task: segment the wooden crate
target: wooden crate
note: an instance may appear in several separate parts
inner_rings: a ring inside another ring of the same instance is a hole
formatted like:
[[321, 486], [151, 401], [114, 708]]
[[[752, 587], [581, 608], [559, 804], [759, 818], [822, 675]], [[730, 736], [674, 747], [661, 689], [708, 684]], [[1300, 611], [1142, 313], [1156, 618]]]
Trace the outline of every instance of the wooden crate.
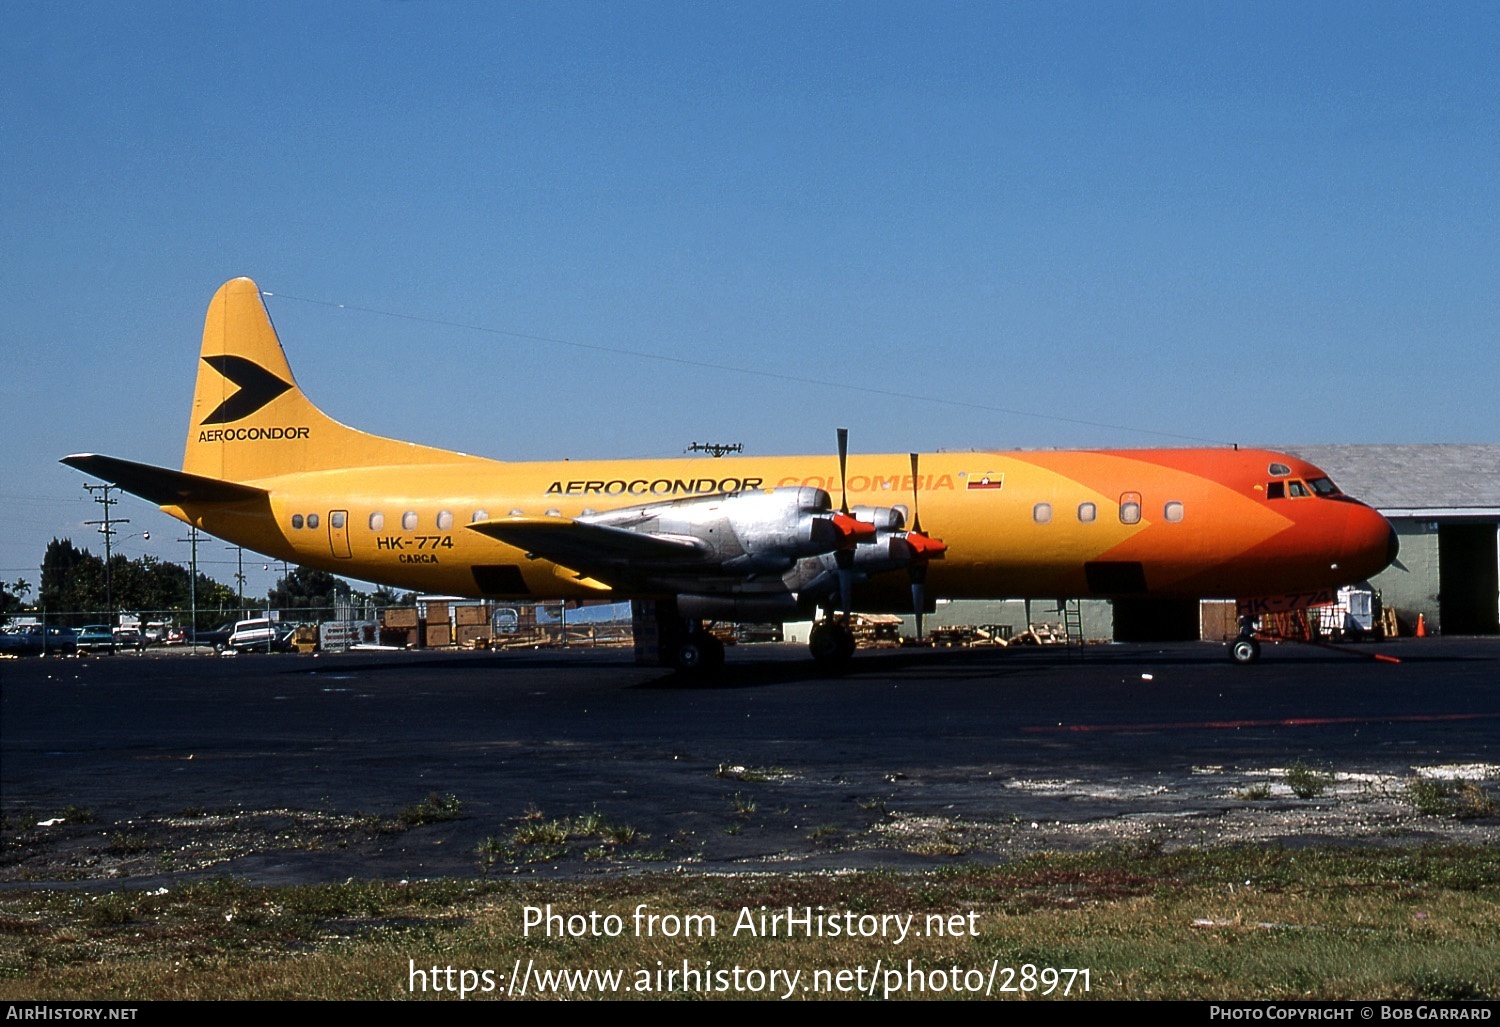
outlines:
[[418, 627], [418, 614], [416, 608], [392, 608], [382, 611], [382, 623], [385, 628], [392, 629], [410, 629]]
[[460, 624], [456, 630], [456, 645], [467, 646], [483, 641], [488, 641], [490, 632], [487, 624]]
[[487, 608], [481, 605], [467, 605], [454, 607], [455, 622], [459, 627], [470, 626], [487, 626], [489, 622], [489, 616]]
[[1200, 638], [1205, 641], [1230, 641], [1238, 636], [1239, 630], [1235, 601], [1204, 600], [1200, 604]]
[[447, 647], [453, 644], [451, 627], [446, 623], [433, 624], [429, 622], [426, 627], [425, 638], [426, 647]]

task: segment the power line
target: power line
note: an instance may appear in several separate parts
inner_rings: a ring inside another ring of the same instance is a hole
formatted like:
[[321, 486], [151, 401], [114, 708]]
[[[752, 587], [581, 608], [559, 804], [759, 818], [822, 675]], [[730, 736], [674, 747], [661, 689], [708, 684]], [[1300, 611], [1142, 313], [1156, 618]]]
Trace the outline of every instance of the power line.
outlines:
[[268, 298], [277, 298], [408, 321], [578, 349], [788, 382], [907, 400], [1109, 430], [1129, 432], [1216, 445], [1229, 445], [1225, 441], [1178, 433], [1114, 424], [973, 402], [947, 397], [919, 394], [806, 377], [758, 368], [748, 368], [708, 361], [519, 332], [487, 326], [315, 299], [262, 290], [261, 295]]

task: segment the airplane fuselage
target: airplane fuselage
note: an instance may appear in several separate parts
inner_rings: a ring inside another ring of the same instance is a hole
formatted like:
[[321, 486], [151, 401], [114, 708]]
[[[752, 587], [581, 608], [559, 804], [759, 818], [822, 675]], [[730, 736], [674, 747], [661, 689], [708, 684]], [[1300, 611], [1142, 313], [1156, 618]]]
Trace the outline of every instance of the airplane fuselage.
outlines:
[[[905, 455], [854, 455], [848, 471], [848, 505], [911, 508], [914, 483], [925, 528], [948, 545], [946, 558], [931, 565], [929, 587], [934, 597], [1237, 597], [1320, 591], [1371, 576], [1388, 563], [1391, 528], [1376, 512], [1343, 496], [1267, 496], [1268, 484], [1327, 479], [1319, 469], [1281, 453], [1227, 449], [1195, 450], [980, 452], [925, 455], [915, 483]], [[270, 513], [217, 506], [167, 510], [219, 536], [273, 556], [354, 577], [434, 594], [604, 599], [612, 590], [466, 527], [472, 522], [516, 516], [577, 518], [601, 511], [667, 500], [803, 485], [839, 494], [838, 467], [833, 457], [739, 457], [651, 461], [510, 463], [463, 456], [458, 463], [305, 472], [249, 481], [270, 493]], [[882, 591], [878, 577], [859, 586], [866, 605], [887, 590], [894, 608], [905, 609], [904, 580]], [[479, 582], [473, 567], [491, 568]], [[275, 445], [264, 439], [239, 445]]]

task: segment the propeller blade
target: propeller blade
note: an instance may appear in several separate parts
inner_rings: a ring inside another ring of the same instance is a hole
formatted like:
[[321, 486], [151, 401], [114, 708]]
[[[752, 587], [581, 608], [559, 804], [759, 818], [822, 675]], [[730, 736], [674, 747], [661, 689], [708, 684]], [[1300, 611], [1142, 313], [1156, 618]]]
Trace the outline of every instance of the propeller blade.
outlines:
[[838, 428], [837, 432], [839, 461], [840, 465], [840, 481], [841, 495], [840, 512], [846, 515], [850, 512], [847, 502], [847, 474], [848, 428]]
[[921, 533], [918, 499], [920, 481], [919, 472], [919, 455], [913, 451], [910, 456], [913, 484], [913, 504], [912, 509], [913, 519], [911, 531]]
[[912, 528], [904, 534], [904, 540], [911, 552], [908, 572], [910, 580], [917, 641], [922, 641], [925, 609], [925, 583], [928, 561], [942, 558], [948, 548], [941, 540], [930, 537], [921, 530], [919, 507], [920, 482], [919, 455], [913, 451], [910, 455], [913, 485]]

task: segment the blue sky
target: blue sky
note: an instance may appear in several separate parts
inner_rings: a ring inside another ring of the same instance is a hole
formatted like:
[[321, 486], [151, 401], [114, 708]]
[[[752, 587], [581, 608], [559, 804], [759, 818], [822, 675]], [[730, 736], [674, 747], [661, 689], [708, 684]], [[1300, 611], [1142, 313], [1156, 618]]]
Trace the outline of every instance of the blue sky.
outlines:
[[[865, 451], [1220, 443], [1499, 441], [1494, 397], [1500, 273], [1500, 8], [1493, 4], [1121, 3], [627, 3], [11, 4], [0, 17], [0, 92], [5, 109], [0, 279], [8, 445], [0, 448], [0, 578], [36, 580], [42, 548], [54, 534], [99, 549], [83, 477], [55, 460], [82, 450], [179, 465], [204, 307], [222, 280], [248, 274], [260, 283], [301, 385], [333, 417], [378, 433], [509, 459], [675, 455], [692, 440], [743, 441], [751, 454], [829, 451], [838, 425]], [[124, 552], [187, 561], [183, 527], [130, 498]], [[207, 570], [226, 581], [233, 570], [214, 544]], [[255, 561], [251, 590], [271, 583]]]

